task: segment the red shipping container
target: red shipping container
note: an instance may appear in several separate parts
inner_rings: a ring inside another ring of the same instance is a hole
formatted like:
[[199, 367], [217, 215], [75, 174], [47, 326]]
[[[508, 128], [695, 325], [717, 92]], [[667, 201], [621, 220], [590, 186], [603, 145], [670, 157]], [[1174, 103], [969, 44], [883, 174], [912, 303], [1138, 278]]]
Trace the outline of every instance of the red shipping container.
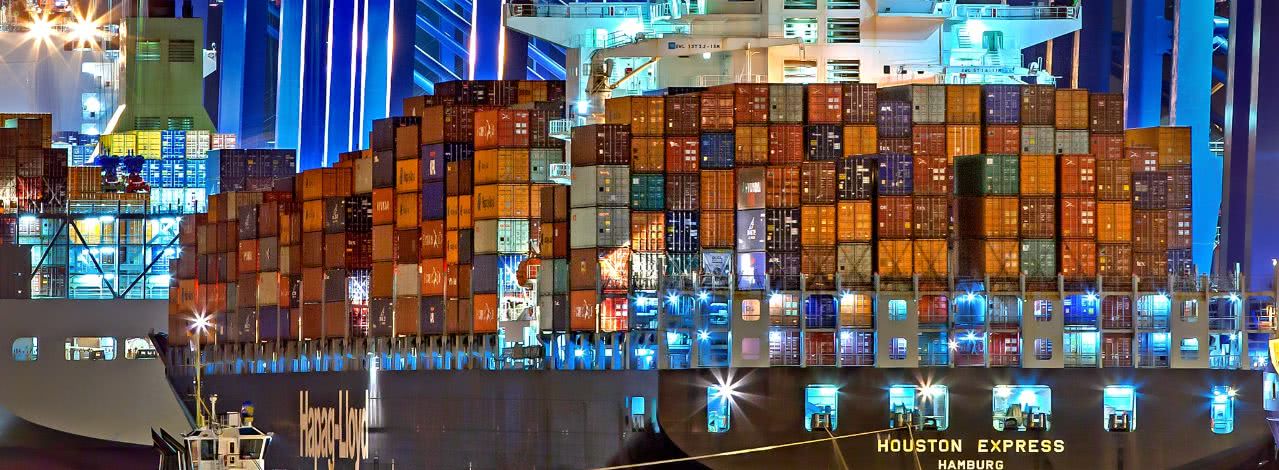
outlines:
[[948, 195], [953, 193], [953, 184], [951, 167], [946, 156], [913, 156], [913, 195]]
[[239, 248], [238, 273], [244, 274], [247, 273], [256, 273], [259, 269], [258, 263], [259, 261], [258, 256], [259, 252], [258, 247], [258, 240], [244, 240], [239, 242]]
[[1107, 277], [1122, 278], [1126, 278], [1132, 274], [1132, 258], [1133, 254], [1131, 244], [1111, 244], [1101, 243], [1097, 245], [1097, 260], [1098, 274]]
[[803, 126], [794, 124], [769, 125], [769, 164], [774, 165], [797, 163], [803, 162], [804, 149]]
[[440, 220], [422, 222], [420, 226], [420, 256], [424, 258], [443, 258], [445, 255], [445, 234], [444, 221]]
[[908, 137], [894, 138], [878, 137], [878, 149], [880, 153], [887, 153], [909, 155], [913, 153], [913, 139]]
[[878, 96], [876, 84], [846, 83], [841, 85], [843, 90], [844, 122], [848, 124], [876, 124], [879, 107], [877, 101]]
[[1133, 255], [1133, 274], [1141, 278], [1153, 280], [1157, 286], [1161, 279], [1166, 279], [1168, 272], [1168, 262], [1166, 252], [1135, 252]]
[[706, 170], [701, 172], [700, 193], [700, 209], [705, 210], [731, 210], [735, 209], [736, 190], [734, 174], [734, 170]]
[[[705, 132], [718, 131], [732, 131], [735, 125], [734, 112], [734, 94], [730, 92], [709, 91], [700, 94], [700, 120], [701, 130]], [[767, 119], [767, 103], [765, 103], [764, 118]]]
[[1174, 210], [1168, 212], [1168, 237], [1167, 242], [1169, 250], [1184, 249], [1190, 249], [1192, 246], [1192, 211], [1188, 210]]
[[984, 147], [983, 151], [988, 154], [994, 154], [1015, 155], [1021, 153], [1021, 143], [1020, 126], [1016, 125], [990, 125], [985, 127], [984, 136]]
[[835, 162], [803, 162], [801, 166], [801, 204], [833, 204], [836, 200], [836, 191]]
[[912, 129], [912, 154], [918, 156], [924, 155], [937, 156], [946, 156], [947, 143], [946, 126], [933, 124], [915, 124]]
[[735, 244], [735, 211], [729, 210], [703, 210], [700, 214], [700, 225], [699, 229], [701, 248], [733, 248]]
[[1095, 277], [1097, 272], [1096, 245], [1092, 240], [1080, 239], [1067, 239], [1061, 241], [1058, 245], [1061, 251], [1061, 261], [1059, 269], [1064, 276], [1072, 278], [1085, 278], [1090, 279]]
[[1096, 200], [1088, 197], [1061, 197], [1060, 202], [1060, 234], [1062, 238], [1074, 238], [1093, 239], [1096, 235]]
[[1134, 252], [1143, 253], [1159, 253], [1163, 255], [1168, 249], [1168, 239], [1169, 229], [1168, 210], [1134, 210], [1132, 214], [1132, 239]]
[[575, 290], [570, 293], [569, 303], [570, 321], [569, 327], [572, 331], [595, 331], [598, 324], [598, 309], [600, 304], [597, 292], [594, 290]]
[[[1102, 341], [1102, 366], [1107, 368], [1124, 367], [1132, 367], [1132, 338], [1131, 333], [1104, 333]], [[1131, 328], [1131, 319], [1129, 318], [1125, 324], [1122, 328]]]
[[1058, 167], [1060, 178], [1060, 195], [1065, 196], [1093, 196], [1096, 191], [1096, 159], [1089, 155], [1061, 155], [1058, 159]]
[[916, 238], [927, 238], [932, 239], [947, 238], [950, 233], [950, 196], [924, 196], [918, 195], [912, 197], [912, 208], [913, 212], [912, 219], [913, 229], [911, 235]]
[[912, 237], [913, 200], [911, 196], [880, 196], [877, 202], [876, 223], [877, 229], [876, 233], [879, 238], [896, 238], [903, 239]]
[[768, 122], [770, 108], [768, 84], [729, 84], [712, 87], [709, 91], [713, 92], [732, 91], [734, 95], [734, 119], [737, 124], [748, 124], [753, 123], [760, 124]]
[[660, 211], [651, 212], [632, 211], [631, 216], [631, 249], [637, 252], [665, 252], [665, 213]]
[[474, 149], [509, 148], [516, 148], [529, 147], [529, 110], [500, 109], [474, 112]]
[[1056, 212], [1056, 199], [1051, 196], [1025, 196], [1020, 199], [1021, 208], [1020, 213], [1020, 237], [1026, 239], [1051, 239], [1057, 236]]
[[542, 225], [541, 256], [545, 258], [564, 258], [569, 255], [568, 232], [568, 222], [556, 222]]
[[1131, 171], [1134, 173], [1146, 171], [1146, 172], [1159, 171], [1159, 155], [1157, 151], [1153, 149], [1143, 148], [1130, 148], [1125, 148], [1125, 155], [1131, 166]]
[[787, 165], [785, 166], [770, 166], [766, 173], [765, 203], [767, 208], [795, 208], [800, 206], [800, 171], [798, 165]]
[[1131, 166], [1129, 162], [1124, 160], [1105, 160], [1097, 159], [1097, 199], [1105, 201], [1130, 201], [1132, 196], [1132, 189]]
[[665, 172], [670, 173], [697, 173], [700, 168], [700, 143], [698, 137], [667, 137], [666, 141], [665, 160]]
[[497, 333], [497, 319], [498, 299], [497, 294], [475, 294], [472, 300], [473, 305], [472, 328], [472, 333]]
[[842, 122], [844, 116], [843, 103], [843, 86], [839, 84], [807, 84], [806, 88], [807, 94], [807, 123], [814, 124], [838, 124]]
[[1124, 152], [1125, 138], [1123, 134], [1100, 134], [1094, 133], [1089, 135], [1089, 148], [1090, 154], [1098, 160], [1119, 160], [1124, 158]]
[[990, 335], [990, 366], [995, 367], [1015, 367], [1020, 365], [1021, 349], [1021, 342], [1017, 332], [992, 332]]

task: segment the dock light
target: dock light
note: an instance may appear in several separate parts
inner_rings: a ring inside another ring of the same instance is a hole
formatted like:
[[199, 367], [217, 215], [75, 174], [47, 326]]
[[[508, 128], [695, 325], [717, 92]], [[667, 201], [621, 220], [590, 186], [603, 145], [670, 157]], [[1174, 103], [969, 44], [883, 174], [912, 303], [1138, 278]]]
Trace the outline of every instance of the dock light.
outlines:
[[1239, 301], [1239, 298], [1237, 294], [1233, 293], [1232, 292], [1229, 296], [1229, 298], [1230, 302], [1234, 303]]
[[210, 326], [210, 321], [209, 316], [203, 313], [199, 313], [194, 316], [192, 323], [192, 329], [199, 334], [203, 334]]
[[702, 58], [705, 60], [709, 60], [710, 59], [712, 54], [709, 52], [703, 52], [702, 54]]
[[584, 351], [581, 349], [576, 349], [573, 353], [575, 357], [580, 358], [584, 356]]
[[731, 398], [735, 393], [733, 384], [727, 383], [721, 383], [717, 388], [717, 396], [724, 398]]
[[704, 302], [704, 301], [708, 300], [709, 296], [709, 293], [705, 291], [702, 291], [697, 294], [699, 300]]
[[667, 299], [668, 304], [675, 305], [678, 301], [678, 295], [676, 294], [668, 294]]
[[705, 330], [699, 330], [698, 332], [698, 336], [699, 340], [705, 341], [709, 339], [709, 332]]
[[856, 299], [856, 295], [850, 292], [844, 292], [840, 299], [841, 303], [853, 303]]
[[847, 330], [842, 330], [844, 331], [841, 331], [839, 336], [841, 341], [846, 341], [850, 339], [851, 337], [851, 332]]
[[769, 295], [769, 303], [779, 303], [784, 300], [784, 296], [780, 293], [775, 292]]
[[930, 397], [935, 397], [941, 395], [944, 391], [944, 387], [937, 385], [929, 385], [924, 388], [924, 393]]
[[38, 42], [44, 42], [49, 40], [54, 32], [52, 23], [48, 19], [47, 17], [38, 17], [33, 19], [32, 23], [28, 27], [27, 37]]
[[577, 114], [581, 115], [585, 115], [589, 113], [590, 105], [589, 101], [584, 100], [576, 102], [576, 108]]
[[964, 300], [969, 302], [974, 301], [976, 297], [975, 294], [971, 293], [968, 293], [964, 296]]
[[959, 347], [958, 341], [952, 340], [948, 342], [948, 348], [953, 351], [953, 350], [957, 350]]
[[1094, 293], [1090, 292], [1086, 294], [1085, 293], [1084, 300], [1088, 303], [1095, 303], [1098, 299], [1098, 295]]
[[1231, 387], [1227, 389], [1227, 396], [1231, 398], [1235, 398], [1237, 394], [1237, 389]]
[[71, 26], [70, 33], [70, 39], [77, 42], [89, 42], [95, 40], [99, 33], [98, 26], [95, 20], [81, 17]]
[[1003, 398], [1007, 398], [1011, 396], [1012, 392], [1011, 388], [1007, 386], [1001, 386], [996, 386], [994, 391], [997, 396]]

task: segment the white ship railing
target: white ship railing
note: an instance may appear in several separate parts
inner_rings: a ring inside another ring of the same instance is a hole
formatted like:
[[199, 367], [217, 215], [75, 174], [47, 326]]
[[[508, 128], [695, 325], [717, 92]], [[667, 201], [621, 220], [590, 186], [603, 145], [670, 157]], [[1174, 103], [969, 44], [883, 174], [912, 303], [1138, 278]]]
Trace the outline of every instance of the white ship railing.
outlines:
[[552, 120], [549, 124], [549, 135], [553, 138], [564, 140], [568, 140], [571, 136], [572, 128], [578, 126], [585, 125], [585, 118], [580, 116], [575, 116], [569, 118]]
[[767, 76], [762, 74], [740, 74], [738, 75], [701, 75], [696, 77], [694, 86], [707, 87], [735, 83], [767, 83]]
[[590, 3], [551, 5], [527, 4], [506, 4], [508, 16], [517, 17], [546, 17], [569, 18], [595, 18], [642, 17], [645, 10], [652, 6], [646, 2], [624, 3]]
[[1079, 7], [1051, 6], [1019, 6], [997, 5], [974, 5], [955, 5], [953, 18], [968, 19], [1077, 19], [1079, 15]]

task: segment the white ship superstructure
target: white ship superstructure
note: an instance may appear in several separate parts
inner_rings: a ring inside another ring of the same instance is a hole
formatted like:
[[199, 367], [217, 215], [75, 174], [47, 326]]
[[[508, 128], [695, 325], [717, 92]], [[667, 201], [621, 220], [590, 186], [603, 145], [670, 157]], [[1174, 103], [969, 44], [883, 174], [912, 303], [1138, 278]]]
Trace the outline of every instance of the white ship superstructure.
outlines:
[[1036, 58], [1023, 57], [1023, 49], [1078, 31], [1081, 26], [1079, 6], [1018, 6], [950, 0], [676, 0], [665, 2], [630, 2], [547, 4], [508, 4], [504, 13], [507, 27], [569, 47], [566, 68], [570, 99], [580, 117], [602, 116], [603, 99], [671, 87], [700, 87], [731, 83], [824, 83], [857, 82], [885, 85], [911, 83], [1055, 83], [1057, 78], [1042, 71]]

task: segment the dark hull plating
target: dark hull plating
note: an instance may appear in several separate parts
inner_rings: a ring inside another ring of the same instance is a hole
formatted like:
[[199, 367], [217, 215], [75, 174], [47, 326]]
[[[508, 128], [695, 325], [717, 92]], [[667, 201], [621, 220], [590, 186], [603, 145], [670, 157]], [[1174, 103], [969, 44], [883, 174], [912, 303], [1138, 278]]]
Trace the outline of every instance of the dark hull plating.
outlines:
[[[308, 407], [335, 407], [340, 391], [349, 391], [354, 406], [363, 406], [363, 392], [370, 389], [368, 457], [360, 468], [388, 467], [393, 460], [397, 468], [586, 468], [706, 454], [826, 437], [803, 429], [803, 388], [810, 384], [831, 384], [839, 387], [837, 436], [889, 428], [887, 387], [896, 384], [945, 384], [950, 390], [950, 427], [942, 432], [914, 431], [914, 439], [947, 439], [952, 445], [948, 452], [920, 452], [918, 466], [924, 469], [1068, 469], [1270, 468], [1274, 445], [1262, 403], [1262, 372], [1252, 371], [1144, 369], [973, 369], [774, 368], [729, 370], [492, 372], [488, 371], [399, 371], [206, 376], [205, 393], [218, 393], [223, 407], [251, 399], [256, 406], [257, 426], [277, 435], [267, 459], [272, 468], [313, 468], [318, 462], [300, 452], [300, 392], [307, 391]], [[826, 442], [699, 461], [709, 468], [840, 468], [841, 453], [850, 468], [916, 469], [916, 454], [885, 449], [880, 440], [912, 438], [903, 430], [839, 440], [839, 454]], [[1051, 429], [1037, 432], [998, 432], [992, 428], [992, 386], [1047, 385], [1052, 391]], [[1136, 431], [1115, 434], [1103, 430], [1102, 387], [1126, 383], [1138, 387]], [[726, 433], [707, 433], [706, 386], [726, 381], [733, 383], [732, 425]], [[1237, 388], [1234, 432], [1213, 434], [1209, 414], [1210, 387], [1220, 385]], [[633, 432], [625, 405], [629, 396], [647, 397], [650, 417], [655, 409], [660, 431]], [[354, 468], [354, 462], [338, 458], [336, 468]], [[661, 468], [701, 467], [687, 464]], [[1050, 443], [1025, 446], [1031, 440]]]

